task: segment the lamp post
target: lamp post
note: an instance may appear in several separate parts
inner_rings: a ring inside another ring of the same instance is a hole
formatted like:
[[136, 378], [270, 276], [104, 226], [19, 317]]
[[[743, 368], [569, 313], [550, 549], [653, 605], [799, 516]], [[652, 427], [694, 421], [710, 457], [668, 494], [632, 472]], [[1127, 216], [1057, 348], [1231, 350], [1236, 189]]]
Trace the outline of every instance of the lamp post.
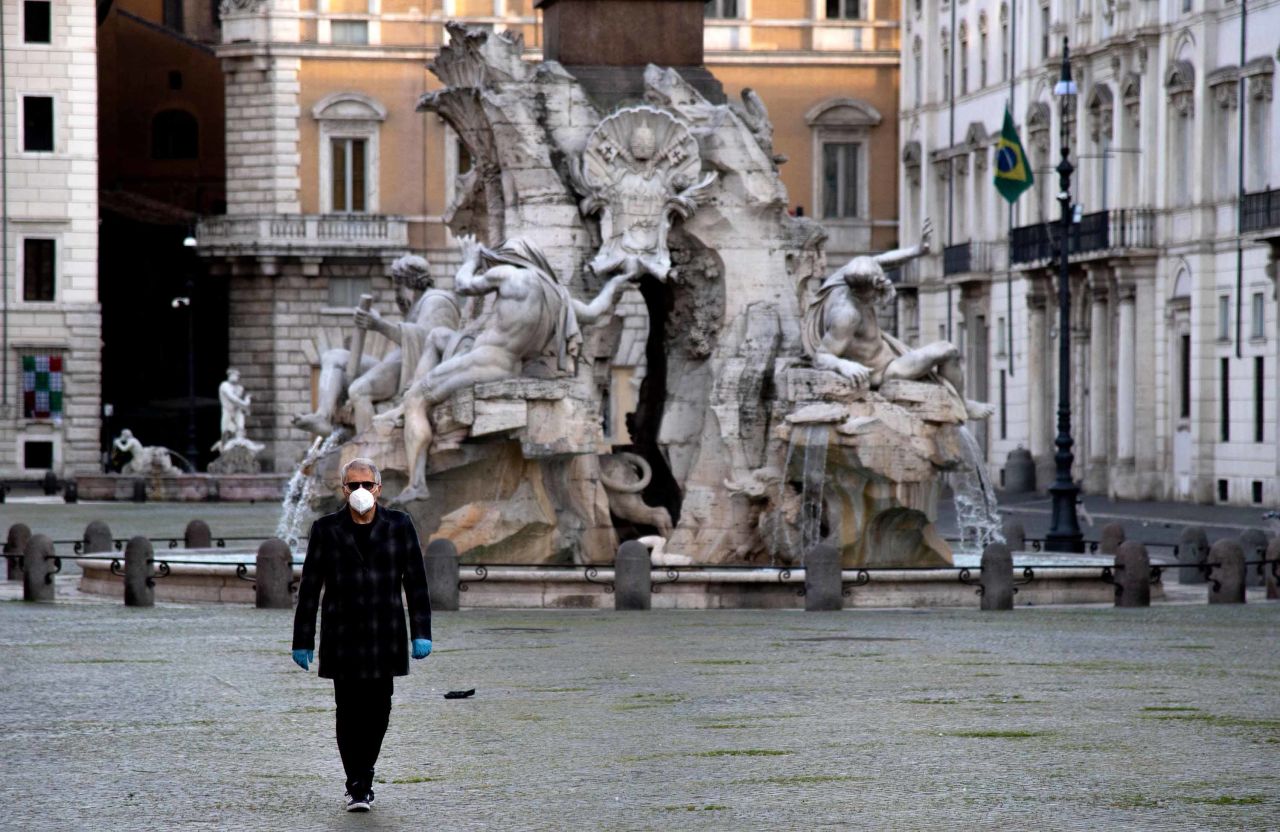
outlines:
[[1064, 36], [1061, 75], [1054, 92], [1061, 102], [1060, 135], [1060, 161], [1057, 167], [1060, 185], [1061, 225], [1059, 236], [1060, 252], [1058, 295], [1059, 316], [1058, 429], [1055, 445], [1056, 478], [1049, 490], [1052, 497], [1052, 525], [1046, 537], [1046, 549], [1053, 551], [1083, 552], [1083, 536], [1079, 525], [1076, 508], [1079, 490], [1072, 477], [1073, 455], [1072, 451], [1070, 389], [1070, 294], [1069, 271], [1070, 235], [1073, 215], [1070, 181], [1074, 167], [1069, 160], [1067, 118], [1068, 108], [1073, 105], [1077, 87], [1071, 76], [1068, 41]]

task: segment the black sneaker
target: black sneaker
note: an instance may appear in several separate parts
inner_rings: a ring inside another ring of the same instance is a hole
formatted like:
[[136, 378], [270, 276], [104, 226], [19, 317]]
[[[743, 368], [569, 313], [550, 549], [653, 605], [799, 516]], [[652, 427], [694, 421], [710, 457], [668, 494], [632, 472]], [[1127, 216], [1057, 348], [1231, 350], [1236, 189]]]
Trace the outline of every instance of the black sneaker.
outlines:
[[348, 792], [347, 797], [349, 798], [345, 809], [349, 812], [366, 812], [370, 810], [371, 796], [357, 797], [352, 797]]
[[368, 791], [367, 798], [366, 797], [367, 802], [371, 807], [374, 802], [375, 798], [374, 792], [371, 787]]

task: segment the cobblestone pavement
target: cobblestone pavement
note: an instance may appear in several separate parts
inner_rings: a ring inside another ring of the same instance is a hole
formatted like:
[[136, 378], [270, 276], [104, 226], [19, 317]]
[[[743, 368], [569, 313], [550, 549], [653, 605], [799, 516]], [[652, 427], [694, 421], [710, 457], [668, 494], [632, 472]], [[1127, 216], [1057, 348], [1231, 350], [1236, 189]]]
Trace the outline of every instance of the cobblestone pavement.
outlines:
[[[829, 614], [771, 611], [675, 612], [468, 611], [436, 615], [436, 653], [397, 684], [391, 728], [380, 764], [375, 811], [360, 817], [341, 812], [342, 775], [334, 742], [331, 684], [292, 666], [288, 656], [291, 613], [238, 607], [177, 606], [137, 609], [88, 600], [50, 605], [0, 602], [0, 762], [7, 797], [0, 818], [4, 830], [656, 830], [1251, 829], [1280, 829], [1280, 691], [1279, 604], [1164, 606], [1147, 609], [1041, 608], [996, 614], [973, 611], [851, 611]], [[443, 691], [475, 687], [475, 699], [445, 701]]]

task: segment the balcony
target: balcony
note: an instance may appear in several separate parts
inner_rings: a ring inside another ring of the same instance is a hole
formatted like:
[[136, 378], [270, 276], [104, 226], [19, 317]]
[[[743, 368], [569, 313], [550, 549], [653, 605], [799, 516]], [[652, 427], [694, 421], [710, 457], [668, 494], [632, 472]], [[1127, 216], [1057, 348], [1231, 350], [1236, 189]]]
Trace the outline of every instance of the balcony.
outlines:
[[991, 272], [991, 244], [983, 242], [965, 242], [943, 248], [943, 266], [944, 276], [950, 276], [974, 273], [987, 274]]
[[1280, 229], [1280, 188], [1254, 193], [1246, 193], [1243, 198], [1241, 225], [1242, 231], [1246, 233]]
[[[1081, 260], [1106, 255], [1114, 255], [1117, 251], [1153, 249], [1155, 245], [1155, 212], [1149, 209], [1116, 209], [1083, 215], [1078, 223], [1073, 224], [1068, 241], [1070, 259]], [[1034, 264], [1050, 260], [1059, 256], [1058, 234], [1061, 223], [1054, 222], [1018, 227], [1010, 231], [1010, 260], [1012, 264]]]
[[405, 218], [382, 215], [270, 215], [266, 216], [221, 216], [204, 218], [199, 222], [196, 233], [198, 253], [205, 256], [355, 256], [389, 253], [408, 249], [408, 222]]

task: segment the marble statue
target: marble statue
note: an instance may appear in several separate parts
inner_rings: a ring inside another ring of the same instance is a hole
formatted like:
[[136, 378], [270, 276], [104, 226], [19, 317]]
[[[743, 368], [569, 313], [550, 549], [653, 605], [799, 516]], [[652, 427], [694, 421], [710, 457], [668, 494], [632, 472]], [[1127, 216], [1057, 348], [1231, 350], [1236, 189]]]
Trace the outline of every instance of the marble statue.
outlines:
[[113, 447], [116, 452], [129, 455], [130, 459], [121, 472], [128, 474], [153, 474], [176, 475], [182, 472], [171, 462], [169, 449], [159, 446], [144, 446], [132, 433], [130, 429], [123, 429], [120, 434], [113, 442]]
[[417, 380], [423, 378], [439, 361], [450, 338], [460, 325], [460, 312], [457, 300], [452, 293], [434, 288], [426, 260], [415, 254], [396, 259], [389, 270], [396, 289], [396, 303], [403, 316], [401, 323], [388, 322], [374, 309], [356, 308], [353, 322], [359, 330], [379, 332], [398, 346], [380, 360], [360, 355], [358, 378], [348, 379], [351, 350], [330, 349], [322, 356], [317, 410], [294, 418], [295, 426], [319, 436], [328, 436], [336, 427], [339, 405], [344, 395], [350, 404], [356, 435], [369, 431], [378, 404], [395, 400]]
[[259, 473], [257, 458], [265, 446], [246, 437], [245, 424], [251, 402], [251, 398], [240, 383], [240, 372], [234, 368], [228, 368], [226, 379], [219, 385], [218, 395], [222, 410], [219, 440], [211, 447], [211, 451], [219, 454], [218, 458], [211, 462], [208, 469], [212, 473]]
[[674, 527], [667, 508], [650, 506], [643, 501], [641, 494], [652, 480], [652, 467], [642, 456], [628, 451], [600, 456], [600, 480], [608, 493], [609, 507], [613, 514], [630, 522], [654, 526], [662, 537], [668, 536]]
[[985, 419], [995, 411], [990, 404], [964, 399], [964, 375], [960, 350], [948, 341], [936, 341], [919, 348], [912, 348], [880, 329], [876, 307], [892, 300], [895, 291], [883, 268], [902, 264], [929, 251], [930, 224], [926, 220], [920, 244], [871, 257], [857, 256], [825, 279], [806, 309], [802, 332], [803, 344], [815, 367], [836, 372], [858, 387], [880, 388], [883, 382], [893, 379], [918, 380], [936, 379], [947, 385], [962, 402], [968, 419]]
[[687, 128], [665, 112], [648, 106], [622, 109], [602, 121], [591, 134], [577, 167], [573, 171], [574, 186], [585, 195], [580, 205], [584, 217], [601, 212], [601, 248], [589, 265], [593, 272], [602, 277], [617, 271], [638, 276], [647, 274], [664, 281], [672, 268], [668, 239], [673, 217], [689, 218], [717, 176], [714, 172], [701, 176], [701, 161], [698, 144]]
[[402, 503], [427, 497], [426, 456], [434, 435], [429, 409], [458, 391], [480, 384], [521, 376], [525, 362], [548, 356], [560, 374], [573, 376], [582, 340], [580, 325], [598, 322], [610, 314], [623, 286], [638, 276], [631, 271], [611, 278], [589, 304], [575, 299], [547, 262], [540, 248], [525, 238], [509, 239], [495, 250], [482, 246], [472, 235], [458, 238], [464, 260], [454, 280], [457, 293], [466, 296], [496, 295], [491, 309], [479, 321], [472, 346], [436, 365], [407, 391], [403, 414], [409, 484], [396, 500]]

